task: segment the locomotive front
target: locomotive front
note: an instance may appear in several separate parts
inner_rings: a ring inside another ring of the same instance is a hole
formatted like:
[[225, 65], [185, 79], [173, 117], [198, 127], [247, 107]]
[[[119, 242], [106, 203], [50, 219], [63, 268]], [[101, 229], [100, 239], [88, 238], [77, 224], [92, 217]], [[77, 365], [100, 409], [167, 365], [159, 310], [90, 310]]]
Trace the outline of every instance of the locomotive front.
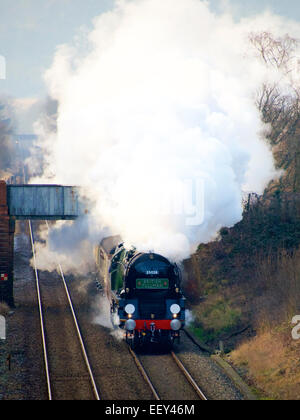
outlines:
[[153, 253], [144, 253], [134, 255], [128, 263], [124, 273], [124, 288], [121, 293], [118, 308], [118, 312], [120, 320], [120, 326], [126, 330], [126, 340], [134, 347], [150, 342], [172, 345], [175, 339], [179, 339], [180, 335], [180, 330], [184, 327], [185, 319], [185, 300], [182, 294], [181, 288], [180, 273], [178, 268], [164, 257]]

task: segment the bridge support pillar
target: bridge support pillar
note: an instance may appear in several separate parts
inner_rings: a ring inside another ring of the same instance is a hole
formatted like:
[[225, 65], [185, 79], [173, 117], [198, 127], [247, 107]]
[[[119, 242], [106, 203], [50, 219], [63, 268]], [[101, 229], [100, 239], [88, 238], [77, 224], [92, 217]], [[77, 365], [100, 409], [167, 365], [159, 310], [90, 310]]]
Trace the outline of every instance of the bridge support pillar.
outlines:
[[15, 225], [15, 221], [9, 217], [7, 202], [7, 187], [5, 181], [0, 181], [0, 301], [5, 302], [11, 307], [14, 307], [13, 286], [14, 239]]

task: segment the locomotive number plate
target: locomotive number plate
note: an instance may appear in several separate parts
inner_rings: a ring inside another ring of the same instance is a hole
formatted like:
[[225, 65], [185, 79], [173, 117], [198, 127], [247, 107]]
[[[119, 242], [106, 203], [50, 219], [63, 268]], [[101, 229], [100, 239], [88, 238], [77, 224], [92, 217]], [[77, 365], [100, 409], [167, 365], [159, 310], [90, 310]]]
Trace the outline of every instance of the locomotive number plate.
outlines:
[[146, 279], [137, 279], [136, 282], [136, 288], [139, 289], [168, 289], [169, 287], [169, 279], [163, 278], [148, 278]]

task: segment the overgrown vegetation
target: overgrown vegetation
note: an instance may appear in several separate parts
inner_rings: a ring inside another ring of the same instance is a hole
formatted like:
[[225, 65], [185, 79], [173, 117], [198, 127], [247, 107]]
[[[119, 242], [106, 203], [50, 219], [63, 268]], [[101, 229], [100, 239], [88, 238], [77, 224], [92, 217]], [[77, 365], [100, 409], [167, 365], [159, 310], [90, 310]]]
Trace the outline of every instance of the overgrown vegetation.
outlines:
[[266, 67], [279, 69], [285, 78], [285, 89], [281, 90], [280, 84], [266, 82], [257, 92], [256, 102], [264, 122], [270, 126], [267, 136], [272, 148], [277, 167], [282, 170], [282, 175], [278, 181], [271, 182], [262, 196], [250, 194], [244, 204], [244, 212], [242, 221], [230, 229], [224, 228], [220, 230], [218, 239], [208, 244], [200, 244], [196, 253], [185, 264], [187, 276], [186, 285], [186, 293], [193, 305], [195, 321], [191, 329], [201, 340], [216, 347], [220, 340], [224, 340], [227, 347], [236, 349], [232, 356], [235, 363], [245, 368], [252, 383], [263, 392], [266, 398], [280, 398], [280, 392], [287, 398], [300, 396], [299, 388], [300, 378], [296, 370], [300, 354], [299, 344], [291, 341], [291, 320], [294, 315], [300, 313], [300, 122], [300, 83], [295, 80], [295, 52], [299, 45], [298, 41], [287, 36], [276, 40], [270, 33], [251, 34], [250, 41], [259, 59], [263, 60]]
[[241, 317], [241, 311], [239, 308], [235, 308], [230, 301], [228, 301], [218, 294], [214, 294], [211, 298], [205, 301], [195, 309], [194, 313], [195, 319], [191, 330], [201, 341], [208, 342], [214, 341], [216, 338], [220, 338], [229, 334], [233, 328], [238, 324]]
[[300, 395], [300, 382], [299, 359], [300, 353], [299, 344], [292, 340], [290, 332], [290, 324], [283, 324], [271, 330], [263, 330], [250, 340], [246, 341], [239, 346], [236, 350], [232, 352], [229, 359], [243, 375], [247, 378], [248, 382], [258, 390], [260, 399], [285, 400], [298, 400]]

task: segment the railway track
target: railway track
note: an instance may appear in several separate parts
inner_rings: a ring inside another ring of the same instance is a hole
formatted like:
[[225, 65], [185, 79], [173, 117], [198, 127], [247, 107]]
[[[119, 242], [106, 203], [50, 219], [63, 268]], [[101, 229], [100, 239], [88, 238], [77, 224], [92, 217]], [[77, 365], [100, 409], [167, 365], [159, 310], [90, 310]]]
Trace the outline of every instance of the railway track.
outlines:
[[194, 389], [198, 396], [200, 400], [206, 401], [207, 399], [206, 397], [192, 376], [186, 368], [181, 361], [174, 352], [173, 350], [171, 353], [171, 355], [175, 362], [186, 378], [191, 385]]
[[33, 257], [40, 321], [45, 369], [47, 386], [47, 392], [48, 400], [100, 400], [100, 396], [88, 357], [71, 298], [61, 265], [57, 263], [58, 273], [39, 273], [36, 263], [36, 258], [34, 236], [32, 224], [29, 220], [29, 226]]
[[[142, 355], [138, 356], [129, 346], [129, 351], [144, 379], [150, 388], [155, 400], [208, 400], [196, 382], [181, 361], [173, 351], [165, 355]], [[189, 386], [186, 385], [188, 381]]]

